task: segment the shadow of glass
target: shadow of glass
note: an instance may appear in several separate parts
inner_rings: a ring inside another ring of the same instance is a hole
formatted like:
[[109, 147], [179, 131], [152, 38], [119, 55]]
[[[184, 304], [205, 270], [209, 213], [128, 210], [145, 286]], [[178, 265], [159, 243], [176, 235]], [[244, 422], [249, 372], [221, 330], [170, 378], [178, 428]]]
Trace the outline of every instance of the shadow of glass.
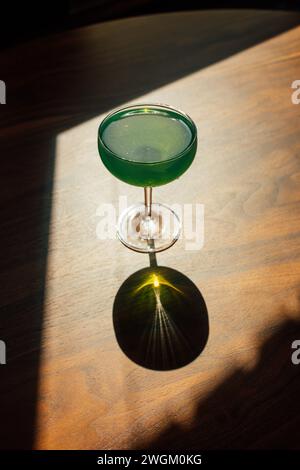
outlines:
[[193, 282], [186, 276], [178, 271], [168, 267], [150, 266], [136, 272], [124, 281], [117, 293], [113, 307], [113, 323], [118, 344], [125, 354], [134, 362], [146, 368], [157, 370], [170, 370], [182, 367], [194, 360], [203, 350], [207, 342], [209, 331], [208, 313], [205, 302], [200, 292]]

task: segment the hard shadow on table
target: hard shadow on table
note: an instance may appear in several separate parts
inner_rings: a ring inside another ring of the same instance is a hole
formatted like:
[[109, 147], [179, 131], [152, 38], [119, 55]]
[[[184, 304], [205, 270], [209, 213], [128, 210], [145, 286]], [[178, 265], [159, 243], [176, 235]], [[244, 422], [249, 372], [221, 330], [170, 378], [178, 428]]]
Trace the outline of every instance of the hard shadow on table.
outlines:
[[[1, 142], [2, 170], [0, 177], [0, 215], [1, 223], [0, 238], [1, 294], [0, 317], [0, 338], [6, 342], [6, 364], [0, 367], [0, 448], [31, 448], [33, 441], [39, 368], [45, 294], [45, 275], [47, 263], [49, 228], [52, 199], [52, 182], [54, 167], [55, 139], [41, 143], [37, 138], [33, 145], [26, 139], [19, 137], [18, 141]], [[30, 144], [30, 153], [26, 154], [26, 149]]]
[[[300, 0], [243, 0], [201, 0], [165, 0], [161, 2], [157, 0], [129, 0], [125, 1], [115, 0], [95, 0], [91, 1], [81, 0], [66, 0], [54, 1], [47, 0], [39, 5], [34, 0], [29, 0], [25, 2], [3, 2], [4, 10], [0, 11], [5, 20], [0, 31], [0, 48], [10, 46], [25, 40], [54, 32], [115, 19], [166, 12], [223, 8], [273, 9], [286, 10], [300, 10]], [[15, 12], [17, 4], [18, 16]]]
[[131, 360], [144, 367], [157, 370], [170, 370], [185, 366], [199, 356], [206, 344], [209, 332], [208, 316], [205, 302], [199, 290], [189, 278], [178, 271], [168, 267], [150, 266], [134, 273], [122, 284], [116, 295], [113, 307], [113, 322], [117, 341], [122, 350]]
[[[139, 441], [133, 448], [174, 450], [193, 449], [197, 450], [220, 449], [300, 449], [299, 433], [300, 419], [300, 365], [294, 365], [291, 360], [293, 350], [291, 346], [293, 341], [300, 338], [300, 321], [289, 319], [271, 329], [260, 347], [256, 365], [252, 369], [235, 368], [203, 399], [196, 404], [196, 410], [192, 419], [182, 427], [175, 423], [166, 423], [164, 430], [151, 441]], [[176, 415], [180, 417], [180, 409], [176, 409]]]
[[[170, 18], [156, 22], [155, 18], [141, 19], [137, 22], [118, 22], [118, 32], [112, 24], [81, 31], [42, 40], [23, 49], [7, 51], [1, 57], [2, 77], [7, 86], [7, 105], [1, 108], [0, 124], [1, 128], [0, 216], [1, 220], [1, 302], [0, 313], [1, 339], [7, 343], [7, 365], [1, 366], [0, 399], [0, 419], [1, 423], [0, 448], [31, 448], [34, 444], [41, 346], [42, 339], [49, 230], [55, 160], [56, 137], [58, 133], [103, 113], [127, 101], [209, 65], [295, 26], [299, 17], [267, 14], [261, 15], [242, 12], [228, 22], [224, 15], [211, 13], [197, 20], [196, 14]], [[105, 170], [99, 165], [99, 175]], [[95, 158], [98, 158], [95, 144]]]
[[[44, 38], [37, 45], [33, 43], [29, 50], [21, 50], [20, 55], [26, 55], [26, 61], [20, 61], [18, 50], [6, 51], [1, 59], [3, 72], [1, 79], [7, 82], [7, 101], [11, 106], [4, 109], [4, 127], [12, 126], [19, 122], [33, 120], [36, 127], [50, 133], [55, 129], [58, 133], [133, 99], [140, 100], [143, 95], [240, 52], [299, 25], [300, 17], [296, 13], [232, 10], [234, 11], [214, 11], [177, 13], [168, 15], [143, 17], [93, 26], [67, 35]], [[37, 77], [36, 87], [30, 92], [28, 86], [32, 81], [32, 77]], [[14, 106], [20, 109], [20, 114], [16, 113]], [[29, 118], [25, 113], [29, 110]]]

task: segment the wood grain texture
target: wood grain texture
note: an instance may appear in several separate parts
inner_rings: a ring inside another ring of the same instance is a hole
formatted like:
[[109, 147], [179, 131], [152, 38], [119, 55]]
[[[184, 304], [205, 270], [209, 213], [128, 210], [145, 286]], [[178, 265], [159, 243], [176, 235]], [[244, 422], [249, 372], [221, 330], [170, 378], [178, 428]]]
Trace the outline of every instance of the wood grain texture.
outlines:
[[[1, 53], [1, 78], [7, 82], [7, 105], [1, 108], [1, 275], [0, 337], [7, 342], [7, 365], [0, 368], [1, 421], [8, 424], [0, 430], [0, 447], [32, 447], [40, 449], [189, 448], [259, 448], [298, 447], [300, 370], [290, 362], [292, 340], [300, 339], [299, 298], [300, 260], [300, 163], [300, 107], [291, 103], [291, 83], [300, 77], [300, 38], [299, 15], [288, 13], [219, 11], [168, 14], [111, 22], [48, 38]], [[154, 190], [154, 200], [172, 203], [205, 203], [205, 244], [201, 251], [187, 251], [184, 238], [156, 258], [159, 266], [167, 266], [187, 276], [199, 290], [208, 310], [209, 340], [200, 355], [185, 367], [167, 371], [150, 370], [133, 363], [120, 348], [114, 332], [113, 305], [120, 286], [131, 274], [150, 265], [148, 257], [127, 250], [116, 240], [97, 240], [96, 231], [100, 218], [96, 211], [102, 203], [118, 204], [120, 194], [132, 202], [142, 199], [141, 190], [116, 181], [100, 163], [96, 145], [97, 128], [101, 119], [111, 108], [135, 102], [165, 102], [184, 110], [194, 118], [199, 130], [199, 148], [192, 168], [176, 182]]]

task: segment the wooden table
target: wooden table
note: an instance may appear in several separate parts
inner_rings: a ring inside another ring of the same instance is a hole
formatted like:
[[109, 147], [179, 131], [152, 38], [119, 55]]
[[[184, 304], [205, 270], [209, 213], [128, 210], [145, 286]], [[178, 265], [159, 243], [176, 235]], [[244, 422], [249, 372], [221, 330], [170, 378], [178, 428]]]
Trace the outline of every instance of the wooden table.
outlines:
[[[291, 103], [291, 83], [300, 77], [300, 37], [299, 14], [256, 11], [211, 11], [167, 14], [115, 21], [61, 34], [1, 52], [1, 79], [7, 82], [7, 104], [1, 107], [1, 200], [1, 281], [0, 338], [7, 343], [7, 365], [0, 365], [1, 447], [50, 449], [213, 448], [299, 448], [300, 402], [300, 367], [291, 363], [291, 341], [300, 338], [299, 308], [300, 250], [300, 107]], [[176, 269], [179, 285], [193, 289], [197, 298], [192, 315], [201, 315], [203, 331], [195, 330], [201, 344], [193, 361], [172, 370], [154, 370], [137, 364], [130, 357], [140, 360], [133, 349], [126, 352], [126, 344], [136, 345], [138, 333], [129, 316], [127, 332], [122, 322], [116, 341], [116, 318], [129, 298], [118, 289], [128, 277], [149, 265], [149, 257], [128, 250], [116, 240], [99, 240], [96, 235], [102, 203], [118, 204], [120, 194], [128, 196], [128, 203], [141, 200], [141, 190], [119, 182], [107, 172], [99, 160], [96, 143], [98, 123], [109, 110], [135, 102], [165, 102], [184, 110], [194, 118], [199, 130], [199, 148], [192, 168], [179, 180], [154, 191], [154, 200], [170, 203], [201, 203], [205, 205], [205, 242], [202, 250], [186, 251], [184, 239], [156, 257], [158, 265]], [[117, 296], [119, 311], [113, 311]]]

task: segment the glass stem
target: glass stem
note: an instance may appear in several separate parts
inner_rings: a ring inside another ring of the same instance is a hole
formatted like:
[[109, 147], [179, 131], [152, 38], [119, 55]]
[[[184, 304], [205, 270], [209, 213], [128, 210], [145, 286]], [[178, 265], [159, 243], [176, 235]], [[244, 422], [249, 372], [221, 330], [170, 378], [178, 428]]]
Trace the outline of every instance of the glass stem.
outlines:
[[146, 217], [150, 217], [151, 219], [152, 207], [152, 187], [145, 187], [144, 190], [144, 197], [145, 211]]

